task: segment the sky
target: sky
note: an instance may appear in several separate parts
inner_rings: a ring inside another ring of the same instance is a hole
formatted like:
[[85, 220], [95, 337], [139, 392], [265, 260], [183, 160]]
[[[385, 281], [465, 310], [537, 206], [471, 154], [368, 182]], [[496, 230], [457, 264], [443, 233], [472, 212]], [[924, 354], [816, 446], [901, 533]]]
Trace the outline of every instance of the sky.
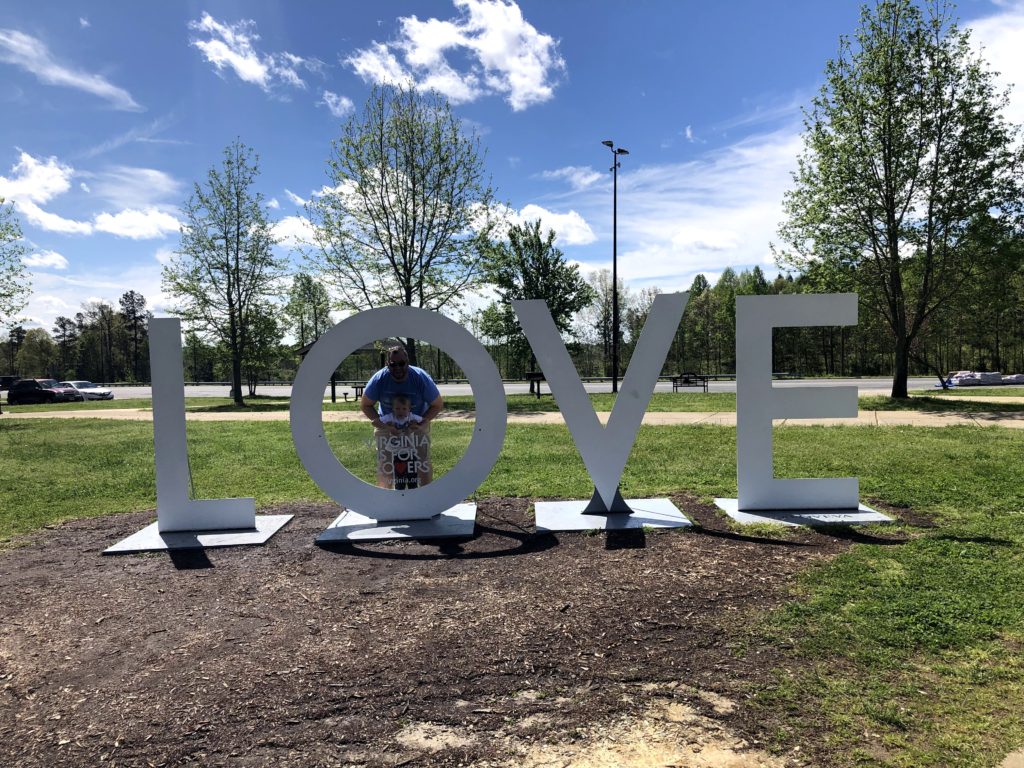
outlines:
[[[629, 288], [687, 289], [698, 272], [714, 282], [723, 269], [761, 266], [771, 278], [777, 272], [770, 253], [801, 144], [802, 110], [822, 85], [825, 64], [837, 51], [840, 36], [855, 32], [861, 4], [846, 0], [698, 2], [694, 0], [520, 0], [290, 2], [234, 1], [144, 3], [114, 0], [96, 4], [10, 0], [0, 5], [0, 195], [13, 204], [24, 233], [33, 288], [23, 325], [50, 328], [58, 315], [73, 316], [85, 301], [115, 302], [126, 290], [140, 291], [158, 316], [174, 305], [161, 291], [160, 269], [177, 247], [181, 205], [236, 136], [260, 155], [256, 189], [264, 194], [282, 255], [299, 271], [305, 202], [326, 183], [326, 160], [345, 120], [361, 108], [375, 83], [403, 77], [446, 94], [465, 130], [478, 133], [497, 195], [521, 221], [537, 219], [558, 233], [557, 245], [583, 272], [612, 267], [612, 156], [603, 139], [627, 149], [618, 176], [618, 271]], [[1008, 107], [1010, 120], [1024, 121], [1024, 1], [963, 0], [956, 11], [1003, 84], [1023, 83]]]

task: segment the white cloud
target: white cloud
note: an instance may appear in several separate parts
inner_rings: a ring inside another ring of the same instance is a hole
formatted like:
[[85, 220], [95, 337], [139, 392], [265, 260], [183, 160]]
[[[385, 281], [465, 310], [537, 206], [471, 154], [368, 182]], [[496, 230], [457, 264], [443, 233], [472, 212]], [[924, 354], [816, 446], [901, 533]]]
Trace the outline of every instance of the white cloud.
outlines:
[[110, 167], [95, 174], [89, 174], [93, 181], [92, 190], [97, 197], [119, 208], [143, 208], [165, 206], [171, 201], [177, 202], [182, 195], [183, 189], [182, 183], [169, 174], [156, 169], [118, 165]]
[[265, 206], [269, 209], [275, 210], [280, 209], [280, 205], [279, 201], [275, 198], [271, 198], [265, 202]]
[[131, 239], [149, 239], [160, 238], [179, 231], [180, 224], [176, 218], [168, 213], [154, 208], [148, 208], [143, 210], [133, 209], [125, 209], [115, 214], [101, 213], [95, 217], [95, 230]]
[[273, 234], [279, 245], [287, 247], [296, 247], [311, 242], [314, 231], [313, 225], [307, 218], [300, 216], [288, 216], [278, 221], [273, 228]]
[[145, 143], [185, 144], [189, 142], [172, 139], [158, 139], [154, 137], [172, 125], [174, 121], [172, 115], [163, 115], [144, 125], [134, 127], [114, 137], [104, 141], [84, 151], [81, 155], [86, 158], [91, 158], [118, 148], [132, 142]]
[[148, 309], [158, 314], [163, 314], [172, 301], [161, 292], [161, 267], [154, 261], [148, 260], [144, 263], [119, 269], [93, 266], [87, 272], [70, 274], [49, 272], [34, 273], [33, 278], [33, 293], [25, 310], [30, 324], [50, 329], [58, 315], [72, 317], [87, 302], [98, 301], [117, 307], [119, 297], [129, 290], [134, 290], [146, 297]]
[[0, 196], [15, 202], [44, 203], [70, 189], [70, 180], [74, 172], [72, 168], [59, 162], [56, 157], [49, 157], [42, 161], [22, 151], [16, 164], [11, 169], [12, 175], [8, 177], [0, 176]]
[[569, 183], [574, 190], [584, 189], [600, 179], [603, 175], [589, 167], [575, 166], [567, 166], [562, 168], [551, 171], [545, 171], [541, 173], [541, 177], [547, 179], [564, 180]]
[[566, 213], [556, 213], [535, 204], [528, 204], [511, 217], [515, 222], [522, 223], [532, 222], [540, 218], [542, 233], [552, 228], [556, 233], [556, 242], [562, 245], [586, 245], [594, 242], [597, 238], [589, 225], [577, 211], [571, 210]]
[[317, 60], [304, 58], [287, 52], [275, 53], [263, 53], [257, 50], [255, 42], [259, 40], [255, 22], [251, 20], [242, 20], [232, 25], [218, 21], [205, 11], [200, 20], [189, 22], [189, 29], [208, 37], [204, 39], [193, 38], [189, 43], [200, 50], [208, 62], [213, 65], [219, 75], [230, 69], [241, 81], [256, 85], [266, 92], [271, 92], [275, 86], [282, 83], [295, 88], [305, 88], [306, 84], [298, 74], [299, 68], [318, 72], [323, 64]]
[[172, 248], [162, 247], [155, 252], [154, 257], [157, 262], [162, 265], [168, 265], [176, 254], [176, 253]]
[[91, 24], [87, 18], [83, 17], [79, 17], [80, 28], [87, 28], [91, 27]]
[[[726, 266], [741, 268], [772, 262], [768, 243], [777, 240], [777, 227], [783, 219], [782, 202], [784, 192], [791, 187], [791, 177], [802, 142], [797, 124], [775, 132], [752, 136], [687, 163], [643, 167], [620, 174], [618, 210], [619, 273], [636, 286], [657, 285], [665, 290], [686, 290], [696, 273], [718, 274]], [[591, 205], [603, 207], [609, 202], [604, 197], [591, 200]], [[610, 240], [611, 221], [607, 221], [604, 237]], [[595, 266], [610, 266], [610, 259]]]
[[385, 44], [374, 42], [370, 48], [360, 50], [345, 60], [364, 81], [374, 83], [403, 84], [413, 80], [412, 75], [403, 68], [394, 55]]
[[93, 226], [90, 222], [71, 219], [43, 210], [36, 203], [23, 199], [14, 203], [18, 211], [30, 224], [46, 231], [64, 234], [76, 234], [87, 235], [93, 233]]
[[51, 250], [36, 252], [22, 258], [23, 263], [29, 267], [48, 269], [63, 270], [68, 268], [68, 260], [63, 255]]
[[[556, 80], [565, 69], [565, 62], [558, 53], [556, 41], [527, 22], [516, 2], [501, 0], [453, 0], [461, 15], [453, 20], [428, 19], [423, 21], [414, 16], [400, 18], [400, 33], [395, 41], [388, 43], [373, 42], [371, 46], [357, 51], [345, 60], [362, 79], [375, 83], [403, 83], [410, 81], [421, 87], [436, 89], [455, 104], [473, 101], [486, 94], [502, 94], [515, 111], [552, 99]], [[468, 64], [459, 70], [448, 58], [451, 53], [458, 59], [468, 59]]]
[[91, 192], [91, 188], [84, 182], [80, 182], [79, 186], [80, 190], [86, 193], [90, 193]]
[[74, 88], [94, 95], [109, 102], [115, 109], [130, 111], [141, 111], [142, 107], [134, 101], [128, 91], [114, 85], [102, 76], [81, 71], [57, 62], [53, 57], [48, 48], [41, 40], [13, 29], [0, 29], [0, 62], [17, 66], [33, 75], [44, 84]]
[[354, 110], [354, 104], [350, 98], [336, 94], [328, 90], [324, 90], [322, 96], [322, 101], [318, 104], [323, 104], [327, 106], [330, 112], [335, 118], [344, 118]]
[[998, 73], [998, 81], [1003, 88], [1015, 85], [1010, 94], [1010, 102], [1005, 114], [1010, 122], [1019, 125], [1024, 123], [1024, 48], [1020, 45], [1024, 35], [1024, 3], [1018, 2], [1004, 6], [998, 13], [970, 22], [972, 38], [990, 68]]
[[285, 189], [285, 194], [288, 199], [292, 203], [297, 206], [305, 206], [308, 201], [304, 199], [287, 189]]

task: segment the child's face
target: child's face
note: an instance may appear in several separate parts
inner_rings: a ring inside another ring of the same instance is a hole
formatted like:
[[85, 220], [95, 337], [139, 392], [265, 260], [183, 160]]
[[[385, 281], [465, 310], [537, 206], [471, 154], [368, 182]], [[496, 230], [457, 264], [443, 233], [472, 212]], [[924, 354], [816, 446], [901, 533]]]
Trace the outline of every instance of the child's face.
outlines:
[[396, 419], [403, 420], [407, 418], [410, 414], [410, 404], [406, 402], [394, 401], [392, 404], [392, 411], [393, 415]]

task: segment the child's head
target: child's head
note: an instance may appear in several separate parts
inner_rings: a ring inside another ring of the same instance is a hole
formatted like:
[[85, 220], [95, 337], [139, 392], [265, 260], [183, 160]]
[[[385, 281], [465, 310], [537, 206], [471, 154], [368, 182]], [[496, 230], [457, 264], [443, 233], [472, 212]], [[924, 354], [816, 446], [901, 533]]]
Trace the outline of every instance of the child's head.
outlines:
[[411, 407], [411, 403], [408, 396], [399, 394], [394, 396], [392, 400], [392, 414], [397, 419], [405, 419], [410, 415]]

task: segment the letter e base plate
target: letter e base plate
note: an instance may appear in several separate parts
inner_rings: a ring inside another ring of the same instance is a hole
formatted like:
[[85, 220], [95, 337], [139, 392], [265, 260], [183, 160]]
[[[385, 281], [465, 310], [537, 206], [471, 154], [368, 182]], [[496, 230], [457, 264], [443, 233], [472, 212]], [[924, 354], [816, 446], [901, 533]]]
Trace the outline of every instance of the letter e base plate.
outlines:
[[637, 529], [647, 526], [660, 528], [673, 527], [688, 527], [693, 525], [669, 499], [626, 499], [627, 504], [634, 513], [582, 514], [590, 500], [582, 500], [547, 502], [536, 502], [535, 507], [536, 529], [540, 532]]
[[738, 499], [716, 498], [714, 503], [731, 518], [741, 524], [771, 523], [789, 526], [805, 526], [816, 527], [840, 525], [860, 525], [880, 523], [892, 523], [893, 519], [862, 504], [856, 509], [808, 509], [786, 510], [738, 510]]
[[473, 503], [461, 503], [427, 519], [378, 521], [349, 509], [345, 511], [315, 540], [318, 545], [340, 542], [372, 541], [401, 539], [466, 538], [474, 536], [477, 505]]
[[255, 515], [255, 529], [242, 529], [170, 532], [160, 533], [156, 522], [117, 543], [104, 551], [103, 555], [126, 554], [157, 551], [212, 548], [248, 545], [263, 545], [286, 524], [292, 519], [293, 515]]

